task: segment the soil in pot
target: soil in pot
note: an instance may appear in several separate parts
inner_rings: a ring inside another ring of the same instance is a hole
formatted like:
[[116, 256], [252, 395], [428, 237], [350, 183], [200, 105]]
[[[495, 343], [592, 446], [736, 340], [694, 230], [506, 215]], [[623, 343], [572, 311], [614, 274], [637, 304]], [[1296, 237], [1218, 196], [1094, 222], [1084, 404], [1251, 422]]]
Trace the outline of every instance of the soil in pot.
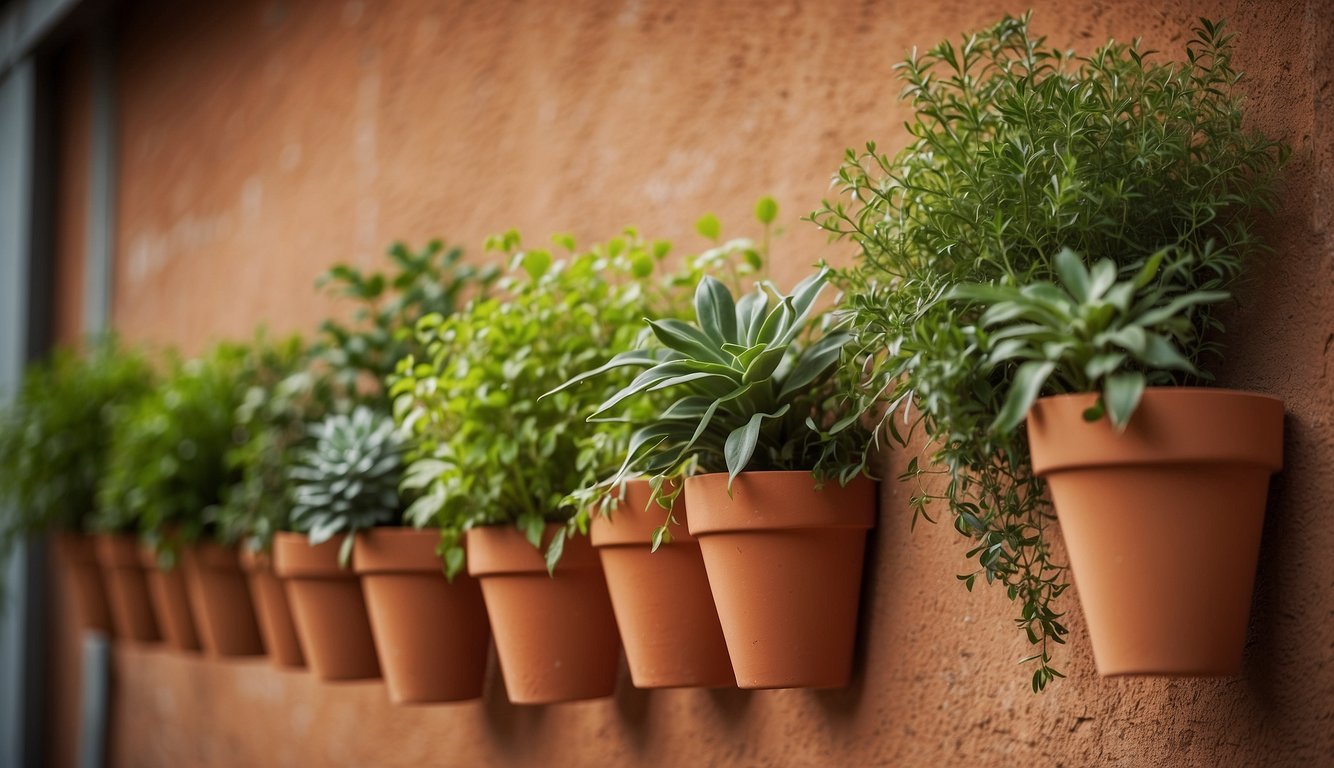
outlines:
[[651, 486], [645, 479], [627, 482], [625, 495], [611, 516], [595, 515], [590, 526], [590, 541], [599, 552], [633, 683], [638, 688], [702, 687], [734, 687], [736, 683], [698, 542], [688, 531], [685, 500], [679, 495], [671, 512], [677, 524], [671, 526], [671, 541], [652, 552], [651, 542], [654, 529], [665, 522], [669, 512], [658, 504], [650, 504]]
[[831, 481], [818, 490], [810, 472], [743, 472], [734, 480], [729, 498], [726, 473], [695, 476], [685, 481], [685, 497], [690, 516], [689, 529], [698, 539], [738, 684], [743, 688], [843, 687], [851, 678], [866, 537], [875, 520], [876, 483], [860, 476], [844, 488]]
[[115, 638], [140, 643], [156, 643], [162, 640], [149, 592], [147, 575], [140, 559], [138, 539], [133, 535], [101, 534], [95, 537], [96, 556], [103, 573]]
[[194, 609], [203, 646], [210, 655], [224, 657], [262, 655], [265, 651], [260, 635], [250, 592], [240, 567], [236, 548], [222, 546], [212, 542], [200, 542], [182, 551], [182, 566]]
[[94, 537], [82, 534], [61, 532], [54, 536], [54, 548], [62, 576], [71, 594], [79, 627], [84, 630], [110, 632], [112, 625], [110, 609], [101, 571], [98, 564]]
[[257, 552], [242, 548], [239, 558], [249, 584], [264, 645], [271, 662], [277, 667], [300, 668], [306, 667], [283, 582], [273, 572], [271, 558], [267, 553]]
[[1038, 399], [1028, 417], [1028, 430], [1034, 469], [1048, 482], [1091, 638], [1097, 669], [1102, 674], [1233, 675], [1240, 671], [1269, 480], [1282, 464], [1283, 404], [1264, 395], [1215, 389], [1149, 388], [1124, 432], [1119, 432], [1105, 419], [1087, 423], [1081, 413], [1095, 402], [1095, 395], [1065, 395]]
[[452, 583], [445, 578], [444, 565], [436, 551], [440, 538], [439, 531], [385, 527], [358, 534], [353, 556], [353, 569], [360, 576], [379, 659], [391, 700], [400, 704], [458, 701], [479, 698], [482, 694], [490, 634], [485, 607], [477, 579], [461, 572]]
[[181, 567], [164, 568], [158, 565], [157, 554], [151, 548], [141, 547], [140, 558], [148, 579], [149, 595], [167, 646], [175, 650], [185, 652], [199, 651], [201, 647], [185, 578]]
[[[495, 639], [497, 653], [510, 702], [518, 704], [544, 704], [604, 697], [614, 693], [620, 656], [619, 639], [601, 564], [587, 537], [577, 536], [565, 542], [563, 555], [552, 576], [548, 574], [542, 553], [511, 525], [476, 528], [468, 531], [466, 543], [469, 572], [479, 579]], [[547, 542], [560, 526], [548, 523], [542, 542]]]
[[379, 678], [381, 674], [361, 586], [355, 572], [339, 567], [338, 552], [342, 542], [341, 536], [314, 546], [310, 545], [304, 534], [284, 532], [275, 536], [273, 551], [275, 573], [284, 583], [301, 647], [315, 676], [326, 681], [361, 680]]

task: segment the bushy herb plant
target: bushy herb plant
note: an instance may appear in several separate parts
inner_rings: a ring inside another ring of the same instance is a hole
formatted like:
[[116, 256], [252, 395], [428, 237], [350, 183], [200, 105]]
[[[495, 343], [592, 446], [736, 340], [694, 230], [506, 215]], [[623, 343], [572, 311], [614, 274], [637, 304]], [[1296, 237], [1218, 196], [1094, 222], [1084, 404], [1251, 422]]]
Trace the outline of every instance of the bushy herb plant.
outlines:
[[[1036, 647], [1032, 688], [1041, 691], [1059, 672], [1051, 666], [1053, 647], [1067, 635], [1058, 602], [1069, 581], [1049, 545], [1050, 502], [1032, 468], [1019, 419], [1037, 393], [1102, 385], [1102, 409], [1123, 424], [1144, 381], [1182, 383], [1196, 379], [1203, 360], [1218, 351], [1214, 294], [1235, 284], [1247, 256], [1261, 249], [1252, 213], [1270, 208], [1285, 147], [1243, 127], [1238, 73], [1232, 68], [1232, 37], [1221, 24], [1204, 20], [1186, 45], [1185, 62], [1160, 62], [1136, 43], [1110, 42], [1086, 57], [1055, 49], [1031, 33], [1028, 15], [913, 55], [898, 66], [910, 107], [908, 147], [891, 156], [869, 143], [864, 153], [850, 150], [834, 181], [843, 197], [813, 214], [816, 224], [859, 247], [855, 268], [839, 273], [856, 339], [848, 348], [871, 360], [854, 388], [864, 409], [880, 413], [887, 433], [905, 444], [918, 426], [928, 438], [927, 460], [911, 459], [902, 480], [925, 482], [912, 500], [913, 519], [931, 519], [931, 504], [943, 501], [978, 568], [958, 577], [971, 590], [978, 577], [1001, 586], [1021, 607], [1016, 623]], [[1149, 333], [1171, 341], [1174, 355]]]

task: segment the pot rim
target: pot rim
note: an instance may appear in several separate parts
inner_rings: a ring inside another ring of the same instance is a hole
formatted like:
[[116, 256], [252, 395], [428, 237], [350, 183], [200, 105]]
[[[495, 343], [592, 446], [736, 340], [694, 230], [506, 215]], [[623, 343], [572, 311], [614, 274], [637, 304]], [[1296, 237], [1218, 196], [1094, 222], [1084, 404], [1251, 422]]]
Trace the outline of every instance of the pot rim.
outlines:
[[546, 546], [557, 529], [563, 527], [563, 523], [549, 523], [545, 526], [541, 549], [533, 547], [524, 534], [511, 523], [481, 526], [468, 530], [465, 538], [467, 570], [469, 575], [481, 578], [506, 575], [527, 575], [557, 578], [564, 572], [589, 569], [601, 570], [601, 563], [587, 536], [578, 535], [566, 538], [562, 556], [553, 573], [548, 574], [544, 556]]
[[396, 573], [409, 574], [437, 575], [443, 577], [445, 568], [443, 560], [436, 551], [440, 536], [440, 529], [428, 528], [419, 529], [407, 526], [377, 526], [371, 529], [357, 532], [350, 566], [352, 571], [360, 575], [392, 574]]
[[[860, 474], [846, 485], [840, 485], [836, 480], [828, 481], [818, 491], [812, 472], [804, 470], [742, 471], [733, 482], [730, 499], [727, 492], [728, 472], [695, 475], [685, 479], [686, 504], [692, 511], [689, 524], [691, 533], [698, 537], [712, 534], [811, 529], [847, 529], [868, 530], [875, 526], [879, 482]], [[786, 504], [761, 506], [761, 501], [749, 499], [753, 495], [772, 493], [774, 484], [793, 486], [782, 491]], [[819, 501], [815, 504], [798, 504], [802, 498]], [[703, 498], [719, 498], [720, 502], [702, 502]], [[758, 483], [770, 486], [761, 492]]]
[[625, 483], [625, 494], [618, 508], [609, 515], [595, 513], [590, 516], [589, 537], [593, 547], [645, 547], [651, 544], [653, 531], [666, 520], [669, 514], [677, 521], [671, 528], [671, 541], [663, 545], [696, 544], [696, 539], [689, 531], [684, 492], [680, 493], [669, 510], [651, 502], [650, 480], [635, 477]]
[[284, 531], [275, 534], [271, 554], [271, 559], [275, 574], [281, 578], [306, 578], [355, 579], [356, 575], [351, 568], [340, 568], [338, 559], [343, 533], [317, 545], [310, 545], [306, 534]]

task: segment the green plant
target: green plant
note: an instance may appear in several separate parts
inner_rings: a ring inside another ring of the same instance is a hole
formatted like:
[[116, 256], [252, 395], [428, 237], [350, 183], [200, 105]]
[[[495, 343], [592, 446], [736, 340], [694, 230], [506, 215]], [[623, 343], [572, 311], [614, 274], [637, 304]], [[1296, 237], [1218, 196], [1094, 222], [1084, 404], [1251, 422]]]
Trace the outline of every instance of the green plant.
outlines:
[[320, 324], [320, 339], [313, 348], [313, 355], [330, 378], [340, 396], [366, 402], [381, 398], [386, 377], [392, 373], [398, 360], [419, 350], [412, 330], [418, 319], [432, 313], [448, 316], [461, 307], [470, 291], [483, 291], [498, 275], [494, 268], [479, 269], [462, 262], [462, 249], [434, 240], [416, 252], [397, 242], [387, 250], [394, 269], [387, 272], [365, 272], [346, 264], [338, 264], [316, 280], [317, 287], [328, 286], [331, 292], [357, 302], [351, 324], [329, 319]]
[[183, 362], [174, 359], [154, 390], [117, 414], [112, 426], [109, 464], [99, 483], [96, 528], [106, 531], [138, 531], [157, 551], [164, 567], [173, 564], [178, 545], [195, 541], [206, 533], [215, 507], [222, 503], [224, 492], [238, 480], [236, 472], [229, 468], [225, 456], [234, 444], [234, 415], [247, 385], [243, 378], [246, 350], [241, 345], [218, 344], [201, 357]]
[[312, 546], [321, 544], [340, 532], [346, 534], [339, 551], [339, 562], [345, 567], [350, 557], [356, 532], [396, 521], [402, 512], [398, 491], [406, 445], [390, 416], [376, 412], [365, 406], [358, 406], [349, 414], [333, 414], [309, 428], [315, 444], [298, 452], [289, 473], [293, 488], [291, 522], [295, 530], [307, 533]]
[[296, 452], [309, 441], [308, 424], [317, 421], [333, 407], [330, 380], [316, 375], [309, 369], [310, 351], [297, 336], [275, 341], [260, 336], [250, 347], [245, 360], [247, 388], [235, 415], [236, 443], [226, 456], [228, 465], [240, 478], [224, 495], [224, 503], [215, 509], [212, 519], [219, 540], [228, 543], [240, 541], [253, 550], [268, 551], [274, 532], [291, 529], [292, 482], [287, 471], [296, 461]]
[[553, 238], [568, 255], [558, 260], [546, 249], [523, 249], [516, 232], [493, 238], [487, 246], [510, 257], [511, 271], [498, 285], [502, 295], [478, 301], [454, 317], [428, 316], [418, 323], [418, 335], [426, 350], [423, 358], [410, 356], [401, 361], [392, 388], [397, 419], [419, 439], [418, 450], [404, 478], [403, 487], [422, 492], [407, 514], [416, 526], [435, 525], [442, 529], [441, 550], [451, 579], [463, 566], [462, 532], [478, 525], [515, 524], [538, 547], [547, 521], [567, 524], [547, 546], [547, 566], [554, 568], [569, 532], [585, 530], [596, 484], [612, 471], [628, 436], [627, 426], [614, 424], [595, 427], [581, 420], [621, 382], [614, 375], [601, 385], [542, 396], [605, 355], [637, 346], [641, 332], [639, 321], [650, 308], [671, 312], [679, 292], [671, 282], [652, 279], [671, 246], [664, 242], [645, 242], [631, 229], [622, 236], [580, 252], [566, 235]]
[[[993, 301], [979, 302], [963, 283], [1024, 287], [1057, 279], [1057, 255], [1068, 248], [1097, 264], [1110, 259], [1117, 282], [1133, 281], [1158, 251], [1170, 251], [1172, 263], [1155, 285], [1166, 295], [1183, 296], [1226, 290], [1239, 276], [1245, 256], [1263, 249], [1254, 231], [1253, 214], [1272, 205], [1276, 175], [1288, 149], [1243, 127], [1238, 74], [1231, 67], [1231, 41], [1222, 24], [1203, 21], [1186, 47], [1186, 63], [1158, 63], [1137, 44], [1110, 42], [1085, 58], [1054, 49], [1030, 34], [1027, 14], [966, 37], [958, 47], [947, 41], [898, 65], [911, 107], [909, 146], [891, 158], [869, 143], [865, 152], [849, 151], [835, 182], [848, 202], [827, 203], [812, 219], [835, 237], [851, 239], [859, 248], [857, 265], [836, 277], [846, 290], [856, 364], [870, 358], [853, 390], [865, 411], [879, 412], [887, 434], [905, 445], [919, 426], [929, 440], [925, 463], [912, 457], [902, 478], [923, 483], [912, 499], [913, 521], [930, 518], [930, 504], [944, 501], [957, 530], [967, 538], [978, 569], [958, 577], [971, 590], [979, 574], [1021, 605], [1017, 623], [1037, 649], [1032, 685], [1036, 692], [1060, 673], [1051, 666], [1053, 645], [1065, 640], [1058, 599], [1067, 587], [1065, 569], [1052, 555], [1046, 532], [1050, 511], [1044, 485], [1031, 471], [1024, 435], [1013, 430], [1018, 402], [1006, 405], [1012, 392], [1033, 393], [1037, 361], [1008, 356], [1025, 340], [986, 332], [1001, 317]], [[1156, 365], [1134, 349], [1125, 351], [1157, 370], [1155, 379], [1185, 381], [1218, 348], [1212, 337], [1222, 326], [1207, 302], [1198, 302], [1184, 317], [1195, 331], [1174, 336], [1191, 368]], [[1093, 368], [1114, 391], [1129, 379]], [[1029, 289], [1029, 299], [1043, 299], [1049, 288]], [[1073, 348], [1048, 356], [1058, 359], [1077, 354]]]
[[[634, 474], [654, 477], [656, 497], [663, 497], [665, 488], [679, 489], [679, 483], [664, 485], [663, 481], [698, 472], [728, 472], [729, 482], [744, 470], [810, 470], [822, 481], [834, 477], [844, 484], [865, 469], [867, 438], [853, 414], [840, 415], [834, 388], [840, 352], [851, 336], [843, 331], [827, 330], [812, 341], [805, 339], [817, 300], [828, 279], [823, 270], [800, 282], [789, 296], [781, 294], [769, 282], [762, 282], [738, 301], [724, 284], [709, 275], [701, 278], [694, 296], [695, 322], [672, 319], [646, 320], [659, 347], [644, 344], [568, 381], [558, 392], [624, 367], [644, 369], [599, 405], [589, 420], [615, 419], [636, 425], [616, 477]], [[656, 406], [648, 413], [608, 416], [646, 397]], [[671, 536], [665, 523], [653, 535], [654, 548]]]

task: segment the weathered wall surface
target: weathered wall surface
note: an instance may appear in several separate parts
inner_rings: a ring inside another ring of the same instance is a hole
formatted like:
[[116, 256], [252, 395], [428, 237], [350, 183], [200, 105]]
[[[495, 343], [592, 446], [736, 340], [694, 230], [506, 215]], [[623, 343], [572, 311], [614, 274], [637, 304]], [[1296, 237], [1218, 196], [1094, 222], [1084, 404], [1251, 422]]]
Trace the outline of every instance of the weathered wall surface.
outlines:
[[[212, 337], [246, 335], [258, 323], [306, 331], [330, 305], [309, 287], [313, 277], [335, 259], [373, 264], [386, 241], [442, 235], [474, 246], [482, 235], [517, 225], [533, 239], [567, 229], [587, 241], [631, 224], [695, 248], [690, 222], [709, 209], [738, 228], [761, 193], [779, 196], [789, 232], [778, 249], [777, 277], [788, 283], [818, 258], [847, 256], [797, 217], [816, 207], [845, 148], [872, 139], [896, 147], [904, 116], [889, 66], [906, 52], [1023, 9], [1022, 3], [938, 2], [323, 2], [287, 1], [154, 7], [127, 20], [120, 55], [120, 155], [114, 323], [128, 337], [196, 349]], [[1069, 677], [1038, 697], [1026, 691], [1025, 642], [1007, 623], [1012, 608], [999, 593], [966, 594], [953, 577], [964, 570], [963, 543], [946, 525], [908, 531], [907, 489], [886, 483], [868, 565], [856, 683], [832, 692], [636, 691], [624, 679], [615, 699], [582, 704], [520, 709], [507, 704], [496, 671], [480, 703], [418, 708], [393, 708], [379, 684], [326, 685], [255, 662], [224, 663], [118, 648], [112, 757], [117, 765], [862, 765], [1317, 765], [1334, 753], [1334, 462], [1334, 64], [1334, 10], [1325, 2], [1040, 0], [1034, 25], [1054, 43], [1088, 49], [1108, 38], [1142, 36], [1152, 48], [1178, 52], [1196, 16], [1227, 16], [1239, 34], [1238, 65], [1250, 73], [1254, 123], [1294, 144], [1286, 201], [1266, 228], [1275, 248], [1242, 293], [1222, 384], [1280, 394], [1288, 405], [1287, 467], [1272, 488], [1245, 674], [1230, 680], [1099, 679], [1074, 594], [1070, 592], [1071, 636], [1060, 664]], [[895, 453], [888, 477], [907, 460]]]

